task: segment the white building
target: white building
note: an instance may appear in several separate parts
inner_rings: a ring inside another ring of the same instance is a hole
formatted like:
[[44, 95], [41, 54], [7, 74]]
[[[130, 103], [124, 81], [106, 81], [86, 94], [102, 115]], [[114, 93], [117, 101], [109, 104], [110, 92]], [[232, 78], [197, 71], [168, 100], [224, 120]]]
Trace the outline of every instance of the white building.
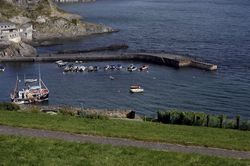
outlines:
[[16, 26], [14, 23], [8, 22], [0, 22], [0, 41], [11, 41], [17, 43], [18, 43], [22, 40], [21, 39], [19, 32], [19, 28], [18, 30]]
[[20, 27], [17, 27], [16, 24], [9, 22], [0, 22], [0, 41], [11, 41], [17, 43], [18, 43], [22, 40], [26, 41], [28, 40], [32, 40], [33, 28], [32, 24], [29, 23], [21, 25]]
[[25, 24], [24, 24], [20, 26], [20, 35], [22, 40], [32, 40], [33, 36], [32, 33], [33, 35], [33, 25], [29, 23]]

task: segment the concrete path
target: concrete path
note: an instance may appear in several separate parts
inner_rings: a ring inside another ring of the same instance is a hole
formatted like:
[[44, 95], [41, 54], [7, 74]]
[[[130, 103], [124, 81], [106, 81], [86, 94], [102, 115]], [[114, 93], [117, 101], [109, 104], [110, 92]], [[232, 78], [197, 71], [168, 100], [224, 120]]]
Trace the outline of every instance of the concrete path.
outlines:
[[195, 146], [187, 146], [167, 143], [149, 142], [132, 140], [128, 139], [108, 137], [97, 136], [93, 136], [80, 134], [74, 134], [62, 132], [36, 129], [32, 129], [15, 127], [0, 125], [0, 135], [8, 135], [23, 136], [34, 137], [54, 139], [58, 139], [67, 141], [78, 142], [87, 142], [101, 144], [106, 144], [116, 146], [129, 146], [149, 149], [161, 151], [183, 152], [184, 153], [194, 153], [207, 155], [212, 156], [226, 157], [235, 158], [246, 159], [250, 159], [250, 152], [239, 151], [222, 149], [215, 148], [211, 148]]

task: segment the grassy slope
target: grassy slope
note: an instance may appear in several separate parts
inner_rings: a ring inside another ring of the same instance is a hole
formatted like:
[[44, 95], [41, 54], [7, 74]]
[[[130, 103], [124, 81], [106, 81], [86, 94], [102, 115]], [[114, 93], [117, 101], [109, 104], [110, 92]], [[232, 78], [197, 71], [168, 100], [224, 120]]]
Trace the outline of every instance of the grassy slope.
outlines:
[[0, 165], [102, 165], [106, 165], [110, 166], [115, 165], [154, 165], [161, 166], [159, 165], [186, 166], [200, 165], [207, 166], [217, 165], [224, 166], [242, 166], [250, 164], [250, 160], [238, 160], [205, 156], [201, 155], [166, 152], [160, 152], [136, 148], [114, 147], [107, 145], [101, 145], [85, 143], [85, 144], [65, 142], [61, 141], [45, 139], [3, 136], [0, 135]]
[[201, 127], [185, 126], [173, 125], [168, 125], [156, 123], [146, 122], [141, 122], [121, 120], [110, 120], [90, 119], [59, 115], [53, 116], [45, 114], [39, 113], [32, 113], [14, 112], [0, 111], [0, 124], [25, 127], [55, 130], [77, 133], [83, 133], [88, 134], [108, 136], [130, 138], [142, 140], [149, 140], [166, 142], [173, 143], [192, 145], [197, 145], [223, 148], [239, 150], [250, 150], [250, 131], [242, 131], [226, 129], [211, 128]]
[[23, 11], [21, 8], [8, 3], [3, 0], [0, 0], [0, 12], [2, 16], [2, 18], [0, 15], [0, 19], [5, 19], [10, 18], [12, 17], [20, 14], [24, 12]]

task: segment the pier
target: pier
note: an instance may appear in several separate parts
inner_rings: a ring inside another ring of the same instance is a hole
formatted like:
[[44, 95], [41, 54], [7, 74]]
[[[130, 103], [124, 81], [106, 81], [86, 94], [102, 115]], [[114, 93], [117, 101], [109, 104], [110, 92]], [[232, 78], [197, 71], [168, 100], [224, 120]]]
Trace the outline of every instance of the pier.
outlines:
[[82, 61], [141, 61], [149, 63], [154, 63], [168, 66], [178, 68], [191, 67], [210, 71], [217, 70], [217, 65], [200, 61], [194, 59], [186, 56], [163, 53], [162, 54], [150, 53], [116, 53], [118, 54], [112, 53], [74, 53], [70, 54], [66, 53], [63, 53], [59, 54], [41, 54], [35, 57], [0, 57], [0, 62], [53, 62], [58, 60], [69, 61], [77, 61], [75, 60]]

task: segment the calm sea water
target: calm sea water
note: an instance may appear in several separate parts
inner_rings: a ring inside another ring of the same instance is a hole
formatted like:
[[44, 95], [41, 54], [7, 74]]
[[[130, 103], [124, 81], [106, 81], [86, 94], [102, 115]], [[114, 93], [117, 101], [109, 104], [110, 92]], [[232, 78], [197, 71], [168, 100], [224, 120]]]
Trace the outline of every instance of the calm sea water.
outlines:
[[[77, 3], [67, 4], [59, 4], [60, 7], [68, 11], [84, 16], [84, 20], [104, 24], [122, 30], [118, 33], [91, 36], [73, 41], [64, 41], [64, 45], [38, 48], [40, 52], [52, 52], [63, 49], [82, 49], [121, 43], [125, 43], [130, 46], [129, 51], [159, 52], [163, 51], [181, 54], [189, 54], [219, 65], [218, 72], [209, 72], [193, 69], [183, 69], [179, 70], [151, 64], [149, 72], [139, 72], [129, 73], [125, 71], [117, 72], [78, 73], [64, 74], [55, 64], [45, 63], [40, 64], [44, 80], [51, 92], [49, 104], [80, 105], [82, 102], [85, 107], [102, 108], [119, 108], [134, 109], [140, 113], [153, 115], [157, 111], [172, 108], [194, 111], [202, 111], [212, 113], [222, 113], [230, 116], [238, 114], [250, 118], [250, 34], [250, 1], [244, 0], [174, 0], [100, 0], [94, 3], [81, 4]], [[38, 64], [26, 63], [18, 64], [8, 63], [6, 73], [0, 73], [0, 100], [8, 100], [9, 93], [14, 86], [16, 74], [38, 74]], [[128, 89], [131, 84], [141, 84], [145, 90], [145, 94], [130, 94]], [[102, 67], [110, 62], [95, 62]], [[109, 79], [110, 75], [115, 76], [114, 82]], [[128, 62], [117, 62], [127, 66]]]

